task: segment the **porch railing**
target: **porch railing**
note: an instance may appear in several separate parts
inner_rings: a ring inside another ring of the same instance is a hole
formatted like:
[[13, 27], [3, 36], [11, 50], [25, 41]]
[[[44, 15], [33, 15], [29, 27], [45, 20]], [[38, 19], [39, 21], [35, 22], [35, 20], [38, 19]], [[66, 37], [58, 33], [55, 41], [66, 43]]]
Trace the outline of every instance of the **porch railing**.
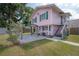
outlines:
[[62, 40], [63, 39], [67, 36], [67, 26], [68, 22], [67, 20], [62, 28], [61, 32], [60, 32], [62, 36]]

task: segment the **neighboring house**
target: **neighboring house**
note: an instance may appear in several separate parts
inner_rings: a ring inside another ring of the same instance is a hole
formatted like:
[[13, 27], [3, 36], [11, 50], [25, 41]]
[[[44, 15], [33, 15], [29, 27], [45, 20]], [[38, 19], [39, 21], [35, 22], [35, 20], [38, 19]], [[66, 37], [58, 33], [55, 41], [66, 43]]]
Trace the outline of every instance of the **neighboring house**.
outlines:
[[51, 5], [47, 5], [41, 6], [36, 8], [31, 17], [32, 21], [31, 19], [32, 29], [32, 33], [36, 33], [37, 34], [49, 36], [54, 37], [52, 36], [64, 37], [64, 35], [68, 33], [67, 24], [67, 20], [69, 20], [69, 16], [71, 16], [70, 13], [65, 13], [55, 5], [53, 4], [49, 4]]
[[79, 19], [73, 19], [75, 20], [71, 20], [69, 21], [70, 27], [70, 34], [79, 34]]

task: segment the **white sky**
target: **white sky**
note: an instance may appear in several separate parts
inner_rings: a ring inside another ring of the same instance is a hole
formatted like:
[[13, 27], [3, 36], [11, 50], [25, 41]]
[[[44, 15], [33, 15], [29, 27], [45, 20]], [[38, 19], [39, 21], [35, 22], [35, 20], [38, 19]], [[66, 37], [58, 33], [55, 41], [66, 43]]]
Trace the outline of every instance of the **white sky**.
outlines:
[[[30, 4], [31, 2], [32, 4], [32, 8], [33, 7], [37, 5], [39, 6], [40, 5], [45, 5], [49, 3], [54, 3], [63, 10], [67, 12], [70, 12], [72, 15], [72, 17], [70, 18], [74, 19], [78, 19], [79, 17], [79, 0], [0, 0], [0, 3], [29, 3]], [[36, 3], [38, 4], [36, 4], [33, 4], [34, 3]], [[40, 3], [42, 4], [39, 4], [38, 3]]]

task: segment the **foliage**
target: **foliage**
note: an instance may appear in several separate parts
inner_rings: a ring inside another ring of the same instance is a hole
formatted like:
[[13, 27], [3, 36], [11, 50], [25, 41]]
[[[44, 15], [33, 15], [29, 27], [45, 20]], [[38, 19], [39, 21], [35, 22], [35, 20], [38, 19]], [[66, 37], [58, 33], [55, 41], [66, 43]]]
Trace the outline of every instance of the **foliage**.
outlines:
[[26, 25], [24, 26], [30, 25], [30, 21], [31, 19], [30, 18], [34, 9], [30, 7], [26, 7], [28, 8], [25, 8], [25, 14], [26, 12], [24, 19], [23, 17], [22, 23]]
[[13, 20], [15, 22], [22, 20], [23, 24], [26, 24], [26, 26], [29, 21], [29, 17], [30, 17], [33, 10], [33, 8], [29, 7], [27, 7], [27, 4], [23, 3], [15, 3], [17, 4], [11, 3], [2, 3], [4, 4], [0, 4], [0, 26], [6, 27], [7, 26], [8, 28], [11, 22], [10, 20]]
[[[15, 5], [14, 3], [3, 3], [3, 4], [0, 4], [0, 25], [1, 27], [6, 27], [8, 29], [8, 34], [10, 35], [10, 37], [12, 37], [12, 30], [13, 30], [13, 28], [18, 32], [18, 31], [21, 32], [21, 31], [19, 31], [19, 28], [18, 27], [20, 27], [20, 25], [18, 25], [18, 21], [22, 21], [23, 24], [27, 25], [29, 23], [29, 18], [31, 15], [33, 9], [31, 7], [27, 7], [27, 4], [24, 3], [16, 3]], [[20, 30], [21, 30], [21, 27]], [[13, 26], [13, 28], [12, 27]], [[17, 27], [17, 26], [19, 26]]]

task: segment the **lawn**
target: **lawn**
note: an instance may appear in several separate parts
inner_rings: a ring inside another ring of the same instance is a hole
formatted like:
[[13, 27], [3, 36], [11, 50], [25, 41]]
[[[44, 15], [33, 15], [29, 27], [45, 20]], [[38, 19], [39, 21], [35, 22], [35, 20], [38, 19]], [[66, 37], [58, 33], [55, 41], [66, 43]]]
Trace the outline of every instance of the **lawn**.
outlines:
[[70, 41], [79, 43], [79, 35], [69, 35], [67, 40]]
[[[45, 39], [43, 40], [36, 41], [28, 43], [27, 43], [23, 45], [16, 45], [8, 47], [3, 48], [5, 47], [0, 47], [0, 55], [16, 55], [14, 56], [20, 55], [18, 56], [23, 55], [28, 55], [32, 56], [33, 54], [33, 56], [37, 55], [41, 56], [39, 55], [43, 56], [41, 55], [50, 56], [60, 56], [69, 55], [67, 56], [74, 55], [78, 55], [79, 57], [79, 47], [74, 46], [66, 44], [60, 42], [56, 42], [49, 40]], [[0, 45], [6, 45], [4, 46], [11, 45], [12, 45], [12, 42], [10, 42], [6, 40], [8, 37], [8, 35], [0, 35]]]
[[23, 33], [23, 35], [27, 35], [32, 33], [28, 32], [27, 33]]

